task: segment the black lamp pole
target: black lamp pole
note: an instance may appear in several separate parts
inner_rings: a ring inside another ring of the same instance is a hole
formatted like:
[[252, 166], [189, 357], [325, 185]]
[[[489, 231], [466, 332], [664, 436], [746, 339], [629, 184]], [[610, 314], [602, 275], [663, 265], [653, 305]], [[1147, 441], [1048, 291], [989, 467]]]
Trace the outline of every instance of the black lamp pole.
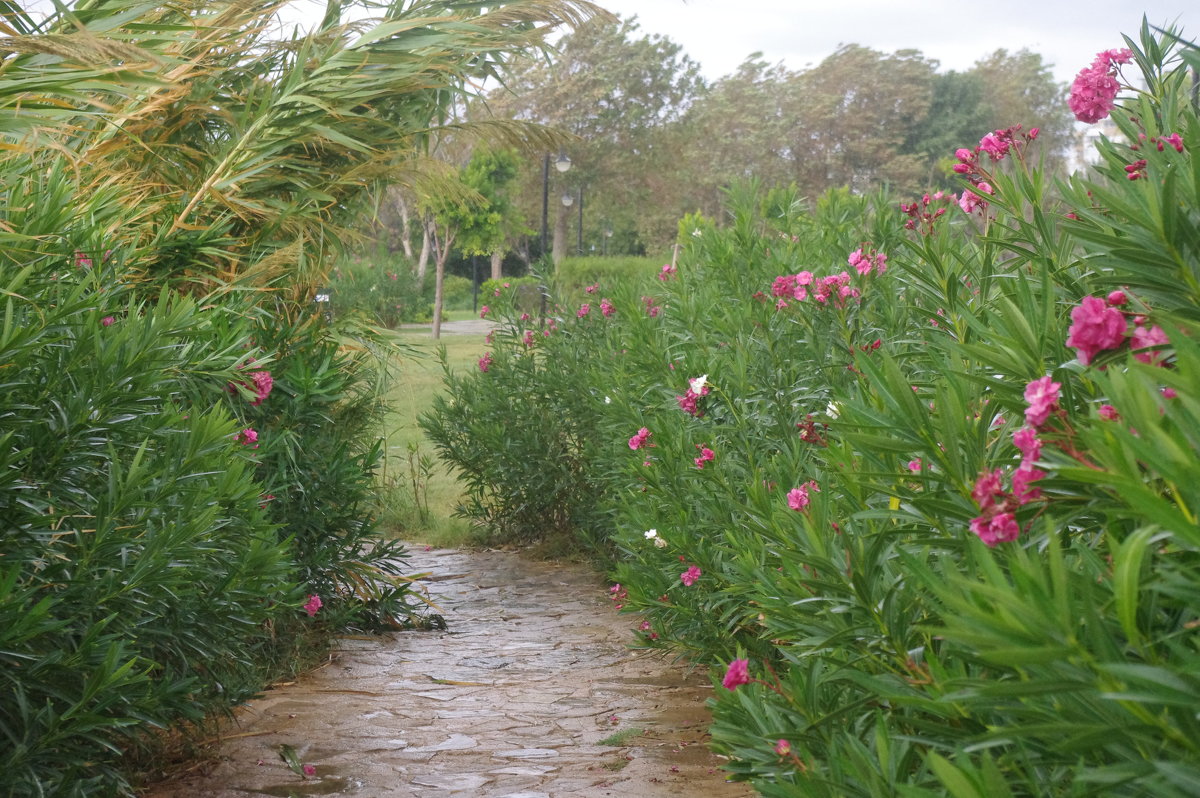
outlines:
[[545, 256], [548, 244], [548, 202], [549, 182], [550, 154], [544, 155], [543, 172], [543, 201], [541, 223], [541, 250], [540, 255]]

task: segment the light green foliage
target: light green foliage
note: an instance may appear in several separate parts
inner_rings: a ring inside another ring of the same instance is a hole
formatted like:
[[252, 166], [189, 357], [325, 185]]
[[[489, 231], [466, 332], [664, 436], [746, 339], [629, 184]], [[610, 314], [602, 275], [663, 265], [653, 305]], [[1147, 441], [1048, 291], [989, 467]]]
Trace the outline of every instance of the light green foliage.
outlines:
[[[439, 406], [426, 423], [443, 453], [464, 468], [479, 520], [550, 518], [612, 548], [623, 604], [650, 623], [637, 639], [711, 664], [718, 679], [733, 659], [747, 660], [751, 683], [715, 690], [713, 737], [733, 773], [767, 796], [1192, 796], [1200, 780], [1197, 719], [1200, 531], [1200, 250], [1200, 172], [1194, 153], [1200, 127], [1180, 59], [1146, 30], [1131, 45], [1148, 87], [1113, 113], [1129, 140], [1102, 143], [1100, 168], [1054, 188], [1039, 164], [1040, 139], [980, 165], [994, 190], [986, 211], [965, 214], [951, 200], [831, 191], [809, 205], [792, 192], [748, 186], [730, 191], [727, 223], [690, 215], [679, 226], [685, 253], [668, 279], [600, 286], [616, 310], [609, 318], [559, 307], [547, 338], [532, 319], [499, 332], [490, 369], [454, 383], [470, 403]], [[1117, 314], [1124, 331], [1088, 365], [1065, 343], [1087, 296]], [[1013, 434], [1030, 426], [1040, 442], [1032, 495], [1018, 497], [1009, 482], [1023, 461]], [[989, 519], [988, 500], [1007, 502], [1017, 539], [988, 544], [971, 528]], [[1061, 385], [1043, 420], [1027, 421], [1027, 385], [1046, 376]], [[848, 295], [815, 299], [819, 283], [794, 278], [843, 272]], [[887, 253], [886, 270], [859, 274], [846, 258], [858, 249]], [[896, 200], [947, 213], [907, 230]], [[678, 402], [701, 374], [707, 380], [693, 417]], [[979, 491], [982, 476], [998, 470], [1003, 499]], [[1130, 335], [1158, 336], [1167, 340], [1141, 352]]]

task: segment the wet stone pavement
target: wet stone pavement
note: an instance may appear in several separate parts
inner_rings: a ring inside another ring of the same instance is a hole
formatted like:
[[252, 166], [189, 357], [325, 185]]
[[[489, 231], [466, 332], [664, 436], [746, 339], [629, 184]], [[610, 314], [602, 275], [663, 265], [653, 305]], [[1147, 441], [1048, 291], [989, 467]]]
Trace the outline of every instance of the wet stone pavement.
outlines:
[[[702, 673], [690, 672], [656, 652], [629, 651], [631, 616], [620, 616], [605, 598], [605, 587], [595, 574], [577, 566], [529, 561], [512, 552], [425, 551], [413, 546], [410, 562], [413, 572], [432, 574], [423, 583], [449, 625], [448, 631], [412, 632], [340, 639], [332, 662], [289, 685], [277, 687], [241, 710], [216, 749], [214, 761], [146, 793], [149, 798], [244, 798], [248, 796], [304, 796], [538, 798], [622, 796], [635, 797], [743, 798], [754, 794], [747, 786], [726, 782], [718, 759], [704, 747], [709, 716], [703, 704], [713, 691]], [[306, 778], [291, 771], [278, 754], [282, 745], [294, 748], [300, 762], [315, 767], [315, 775]]]

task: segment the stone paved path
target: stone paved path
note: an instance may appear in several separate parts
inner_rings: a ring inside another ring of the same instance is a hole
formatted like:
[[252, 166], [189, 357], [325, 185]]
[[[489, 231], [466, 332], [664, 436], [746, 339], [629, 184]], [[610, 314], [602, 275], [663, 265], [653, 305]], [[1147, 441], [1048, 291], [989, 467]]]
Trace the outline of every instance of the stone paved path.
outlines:
[[[150, 791], [149, 798], [244, 798], [248, 796], [304, 796], [538, 798], [622, 796], [639, 797], [745, 798], [754, 794], [746, 786], [725, 782], [718, 758], [704, 748], [705, 700], [712, 693], [706, 679], [653, 653], [627, 650], [631, 617], [618, 615], [604, 597], [604, 585], [587, 569], [554, 563], [532, 562], [508, 552], [423, 551], [414, 546], [410, 563], [417, 572], [432, 572], [427, 588], [450, 626], [446, 632], [403, 632], [380, 637], [343, 639], [334, 662], [291, 685], [274, 689], [245, 709], [220, 745], [216, 764]], [[303, 763], [315, 765], [316, 776], [305, 780], [287, 768], [278, 755], [280, 745], [292, 745]], [[610, 738], [630, 729], [623, 742]]]

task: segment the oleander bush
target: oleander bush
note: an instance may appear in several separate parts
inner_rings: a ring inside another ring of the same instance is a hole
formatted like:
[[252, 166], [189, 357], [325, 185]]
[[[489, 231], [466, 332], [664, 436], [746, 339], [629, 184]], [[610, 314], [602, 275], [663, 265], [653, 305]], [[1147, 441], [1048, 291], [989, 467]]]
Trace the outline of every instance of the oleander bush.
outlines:
[[[1200, 778], [1196, 706], [1200, 674], [1195, 632], [1200, 604], [1200, 167], [1194, 157], [1200, 124], [1190, 91], [1197, 50], [1145, 29], [1127, 50], [1106, 51], [1077, 78], [1071, 106], [1079, 114], [1111, 113], [1124, 135], [1099, 144], [1099, 166], [1054, 186], [1040, 169], [1037, 129], [998, 130], [956, 152], [956, 184], [916, 199], [830, 193], [810, 205], [791, 192], [748, 186], [730, 193], [728, 220], [683, 219], [679, 264], [642, 283], [602, 283], [583, 306], [562, 309], [544, 323], [514, 314], [473, 373], [450, 375], [451, 396], [423, 420], [440, 451], [464, 472], [475, 517], [516, 538], [563, 525], [615, 552], [613, 602], [640, 615], [636, 639], [715, 666], [714, 746], [732, 758], [729, 770], [767, 796], [1195, 795]], [[1111, 109], [1118, 79], [1143, 85]]]

